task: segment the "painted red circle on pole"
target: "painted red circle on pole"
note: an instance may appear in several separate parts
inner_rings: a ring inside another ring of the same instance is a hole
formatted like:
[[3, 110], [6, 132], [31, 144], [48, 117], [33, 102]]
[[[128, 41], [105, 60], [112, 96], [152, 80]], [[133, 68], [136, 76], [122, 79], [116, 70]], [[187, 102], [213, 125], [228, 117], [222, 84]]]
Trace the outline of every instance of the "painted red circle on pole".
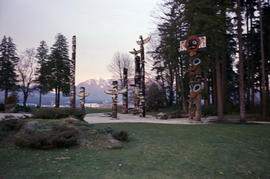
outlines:
[[[198, 49], [200, 45], [200, 40], [197, 36], [193, 35], [192, 35], [188, 37], [185, 42], [185, 48], [186, 48], [188, 52], [196, 52]], [[197, 41], [197, 45], [196, 48], [189, 48], [188, 45], [189, 41], [193, 39]]]

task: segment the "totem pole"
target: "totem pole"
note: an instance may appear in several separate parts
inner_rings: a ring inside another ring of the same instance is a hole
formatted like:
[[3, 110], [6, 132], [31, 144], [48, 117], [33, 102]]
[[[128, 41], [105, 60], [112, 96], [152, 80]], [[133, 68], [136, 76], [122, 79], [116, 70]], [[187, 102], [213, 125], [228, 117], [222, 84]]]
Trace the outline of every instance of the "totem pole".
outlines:
[[123, 100], [122, 98], [124, 109], [123, 107], [122, 113], [127, 114], [128, 112], [128, 70], [127, 68], [123, 68], [123, 73], [124, 83], [124, 87], [126, 90], [125, 94], [124, 92], [123, 95]]
[[141, 59], [140, 63], [141, 67], [141, 73], [140, 77], [141, 75], [140, 88], [140, 100], [139, 107], [140, 117], [145, 117], [145, 67], [144, 62], [145, 64], [144, 53], [144, 44], [148, 43], [150, 41], [150, 37], [147, 38], [143, 40], [143, 38], [144, 37], [140, 36], [140, 40], [138, 41], [137, 42], [138, 45], [140, 45], [140, 49]]
[[134, 50], [129, 52], [135, 56], [134, 60], [135, 58], [135, 72], [134, 83], [136, 83], [130, 86], [134, 86], [134, 109], [133, 114], [138, 114], [139, 110], [139, 106], [140, 100], [139, 96], [140, 88], [141, 75], [140, 62], [140, 57], [137, 55], [141, 52], [139, 51], [138, 51], [134, 49], [132, 49]]
[[76, 106], [76, 97], [75, 80], [75, 72], [76, 56], [76, 36], [73, 36], [72, 39], [72, 57], [70, 63], [71, 63], [70, 66], [70, 75], [71, 73], [70, 80], [70, 108], [75, 108]]
[[189, 111], [189, 119], [191, 120], [200, 121], [201, 119], [201, 101], [202, 97], [201, 94], [202, 86], [201, 82], [202, 82], [201, 68], [200, 66], [201, 62], [200, 55], [199, 51], [204, 48], [206, 47], [206, 37], [204, 36], [198, 36], [192, 35], [181, 41], [180, 42], [180, 52], [182, 51], [186, 51], [188, 52], [190, 57], [189, 60], [190, 67], [189, 68], [189, 73], [190, 79], [189, 86], [190, 90]]
[[108, 94], [112, 95], [112, 118], [118, 119], [117, 118], [117, 96], [118, 94], [122, 94], [126, 92], [126, 88], [122, 89], [123, 90], [118, 90], [118, 83], [117, 81], [113, 81], [112, 84], [112, 90], [106, 90], [105, 93]]
[[80, 107], [83, 112], [85, 109], [85, 97], [89, 96], [89, 94], [87, 93], [85, 93], [85, 88], [84, 87], [80, 87], [80, 91], [78, 95], [77, 95], [80, 99]]

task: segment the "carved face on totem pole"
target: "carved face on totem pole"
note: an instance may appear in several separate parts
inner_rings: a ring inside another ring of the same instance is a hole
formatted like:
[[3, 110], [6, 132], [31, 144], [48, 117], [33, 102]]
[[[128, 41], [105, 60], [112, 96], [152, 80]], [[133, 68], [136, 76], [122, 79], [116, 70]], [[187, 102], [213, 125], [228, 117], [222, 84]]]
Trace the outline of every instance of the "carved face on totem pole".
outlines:
[[190, 83], [189, 87], [190, 89], [190, 100], [194, 100], [197, 99], [198, 95], [199, 95], [201, 90], [202, 90], [202, 86], [200, 82], [198, 81], [199, 82], [194, 82]]
[[191, 58], [190, 61], [190, 65], [189, 69], [191, 81], [201, 81], [201, 62], [200, 58], [196, 57], [195, 58]]

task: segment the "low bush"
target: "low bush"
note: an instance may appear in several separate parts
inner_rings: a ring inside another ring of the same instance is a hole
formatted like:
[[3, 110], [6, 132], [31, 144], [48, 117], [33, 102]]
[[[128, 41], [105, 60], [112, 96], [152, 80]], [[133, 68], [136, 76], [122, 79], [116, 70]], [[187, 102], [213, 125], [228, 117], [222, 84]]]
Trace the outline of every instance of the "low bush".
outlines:
[[210, 105], [206, 106], [208, 105], [203, 105], [202, 108], [202, 116], [205, 116], [203, 117], [208, 116], [216, 116], [217, 114], [216, 107], [214, 105]]
[[16, 105], [15, 110], [15, 112], [32, 112], [32, 108], [28, 106], [25, 107], [20, 105]]
[[82, 111], [78, 109], [60, 108], [40, 108], [40, 109], [33, 111], [32, 114], [34, 118], [47, 119], [56, 119], [65, 118], [67, 117], [72, 116], [78, 119], [83, 120], [85, 113]]
[[128, 141], [128, 132], [124, 131], [119, 131], [121, 132], [116, 131], [118, 132], [112, 132], [112, 136], [116, 139], [122, 141]]
[[49, 131], [42, 131], [28, 132], [22, 131], [16, 134], [14, 138], [14, 141], [17, 146], [22, 147], [38, 149], [48, 149], [57, 148], [70, 147], [76, 145], [78, 141], [78, 132], [76, 129], [63, 126], [58, 126]]
[[5, 105], [2, 103], [0, 103], [0, 111], [5, 111]]
[[15, 96], [8, 96], [6, 102], [6, 104], [16, 104], [17, 102], [17, 100]]
[[70, 115], [75, 118], [81, 120], [83, 120], [85, 115], [85, 112], [79, 109], [71, 109], [70, 111]]
[[0, 121], [0, 130], [3, 131], [9, 132], [10, 131], [17, 131], [21, 128], [23, 123], [20, 121], [16, 119], [10, 119], [6, 120]]

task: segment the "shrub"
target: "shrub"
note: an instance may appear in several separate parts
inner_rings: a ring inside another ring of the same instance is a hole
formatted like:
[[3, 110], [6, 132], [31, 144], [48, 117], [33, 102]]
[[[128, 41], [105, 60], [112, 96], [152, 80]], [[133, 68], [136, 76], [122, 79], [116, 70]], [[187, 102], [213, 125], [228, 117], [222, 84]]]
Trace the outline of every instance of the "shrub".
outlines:
[[32, 112], [32, 108], [28, 106], [25, 107], [20, 105], [16, 105], [15, 110], [17, 112]]
[[34, 118], [49, 119], [58, 119], [67, 117], [72, 116], [78, 119], [83, 120], [85, 113], [82, 111], [78, 109], [60, 108], [41, 108], [37, 110], [32, 112]]
[[115, 139], [122, 141], [128, 141], [128, 133], [125, 131], [122, 131], [118, 132], [113, 132], [112, 135]]
[[0, 103], [0, 111], [5, 111], [5, 105], [2, 103]]
[[83, 120], [85, 115], [85, 111], [83, 111], [79, 109], [71, 109], [70, 111], [70, 115], [75, 118], [81, 120]]
[[217, 115], [217, 111], [215, 106], [214, 105], [210, 105], [206, 106], [208, 105], [203, 105], [202, 108], [202, 116], [216, 116]]
[[10, 119], [6, 120], [0, 121], [0, 130], [3, 131], [9, 132], [10, 131], [17, 131], [21, 128], [23, 123], [20, 121], [16, 119]]
[[8, 96], [7, 99], [6, 104], [16, 104], [17, 103], [17, 99], [13, 96]]
[[16, 134], [14, 138], [14, 141], [17, 146], [22, 147], [38, 149], [50, 149], [55, 148], [70, 147], [76, 145], [78, 140], [78, 132], [76, 129], [63, 126], [57, 126], [59, 127], [55, 127], [53, 130], [47, 131], [42, 131], [28, 132], [22, 131]]

